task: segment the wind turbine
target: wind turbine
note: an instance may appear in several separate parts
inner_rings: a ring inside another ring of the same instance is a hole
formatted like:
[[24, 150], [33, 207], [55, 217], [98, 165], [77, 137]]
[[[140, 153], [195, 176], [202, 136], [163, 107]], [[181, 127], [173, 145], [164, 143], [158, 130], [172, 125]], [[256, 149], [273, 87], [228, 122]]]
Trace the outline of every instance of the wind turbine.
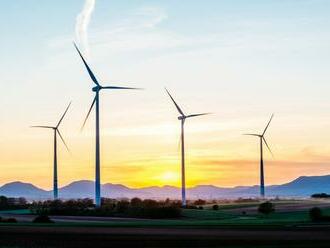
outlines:
[[118, 86], [102, 86], [97, 79], [82, 55], [76, 44], [74, 42], [74, 45], [86, 68], [91, 79], [95, 85], [92, 89], [93, 92], [95, 92], [95, 96], [83, 124], [82, 128], [84, 127], [94, 105], [95, 105], [96, 121], [96, 137], [95, 160], [95, 203], [96, 207], [100, 207], [101, 205], [101, 195], [100, 172], [100, 138], [99, 115], [99, 94], [101, 90], [108, 89], [115, 90], [119, 89], [136, 90], [141, 88], [120, 87]]
[[262, 134], [245, 134], [243, 135], [255, 136], [259, 138], [260, 140], [260, 194], [263, 199], [265, 195], [264, 174], [264, 170], [263, 153], [263, 143], [265, 143], [265, 144], [272, 156], [273, 156], [273, 154], [264, 136], [273, 118], [274, 114], [273, 113]]
[[30, 126], [33, 128], [40, 128], [53, 129], [54, 133], [54, 156], [53, 175], [53, 193], [55, 201], [57, 198], [58, 200], [58, 184], [57, 165], [57, 136], [58, 134], [60, 138], [68, 151], [69, 151], [69, 149], [65, 141], [60, 132], [59, 127], [67, 112], [71, 104], [71, 102], [70, 102], [66, 109], [64, 113], [61, 117], [59, 121], [56, 126]]
[[185, 115], [182, 110], [175, 101], [174, 99], [166, 88], [165, 89], [166, 91], [169, 96], [173, 102], [180, 115], [177, 119], [181, 121], [181, 179], [182, 189], [181, 187], [182, 193], [182, 207], [185, 207], [186, 205], [186, 198], [185, 179], [185, 152], [184, 133], [184, 128], [185, 120], [188, 118], [206, 115], [211, 114], [209, 113], [203, 113], [197, 114]]

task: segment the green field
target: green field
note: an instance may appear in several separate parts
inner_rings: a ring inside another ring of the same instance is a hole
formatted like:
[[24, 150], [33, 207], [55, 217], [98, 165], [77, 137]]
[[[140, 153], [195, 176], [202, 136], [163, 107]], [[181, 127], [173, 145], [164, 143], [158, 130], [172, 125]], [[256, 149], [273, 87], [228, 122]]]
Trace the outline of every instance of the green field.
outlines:
[[[296, 204], [300, 206], [306, 202], [286, 201], [276, 202], [275, 208], [281, 208], [281, 211], [272, 213], [268, 215], [259, 214], [256, 210], [259, 203], [236, 203], [221, 205], [219, 210], [212, 210], [211, 205], [205, 206], [203, 210], [195, 209], [182, 209], [182, 217], [178, 219], [167, 219], [133, 220], [127, 219], [103, 221], [65, 221], [67, 222], [57, 221], [53, 224], [37, 224], [40, 225], [71, 226], [86, 226], [133, 227], [184, 227], [188, 226], [192, 228], [197, 227], [204, 227], [215, 228], [219, 226], [237, 227], [250, 226], [248, 227], [273, 226], [308, 225], [315, 224], [310, 221], [308, 209], [300, 209], [296, 210], [292, 209], [285, 211], [285, 207], [289, 204]], [[19, 216], [30, 214], [30, 210], [10, 210], [6, 211], [0, 211], [0, 215], [11, 215], [19, 220]], [[27, 221], [18, 221], [20, 222], [15, 224], [0, 223], [0, 225], [38, 225]], [[330, 215], [330, 207], [323, 208], [321, 204], [323, 214]], [[253, 210], [253, 213], [247, 213], [243, 214], [241, 210], [248, 208]], [[312, 203], [308, 200], [308, 204]]]
[[266, 248], [282, 247], [301, 248], [329, 247], [330, 237], [330, 222], [312, 223], [309, 217], [309, 209], [313, 206], [319, 206], [325, 215], [330, 215], [330, 207], [322, 202], [300, 201], [282, 201], [276, 203], [275, 212], [266, 216], [258, 213], [256, 210], [259, 203], [228, 203], [221, 206], [219, 210], [212, 210], [212, 205], [204, 206], [204, 210], [194, 209], [182, 209], [182, 218], [174, 219], [136, 219], [114, 218], [72, 217], [52, 216], [56, 223], [48, 224], [41, 224], [31, 223], [34, 217], [29, 210], [20, 210], [0, 211], [0, 216], [6, 218], [13, 217], [17, 219], [19, 223], [10, 223], [0, 222], [0, 247], [91, 247], [96, 245], [100, 247], [185, 247]]

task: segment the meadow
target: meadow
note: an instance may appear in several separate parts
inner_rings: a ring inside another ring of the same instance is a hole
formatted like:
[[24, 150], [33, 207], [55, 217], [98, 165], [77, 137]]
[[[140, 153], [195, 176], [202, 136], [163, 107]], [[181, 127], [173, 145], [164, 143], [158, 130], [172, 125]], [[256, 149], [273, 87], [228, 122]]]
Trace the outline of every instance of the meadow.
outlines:
[[0, 245], [10, 245], [7, 247], [25, 247], [26, 242], [34, 245], [30, 247], [77, 247], [82, 244], [94, 243], [106, 248], [110, 244], [114, 245], [119, 244], [128, 246], [145, 247], [204, 247], [203, 243], [209, 247], [277, 247], [281, 246], [290, 247], [327, 247], [330, 240], [330, 222], [312, 222], [309, 215], [310, 208], [316, 206], [321, 208], [324, 215], [330, 215], [330, 201], [324, 200], [277, 200], [275, 204], [275, 212], [266, 215], [258, 213], [257, 209], [260, 202], [236, 203], [225, 203], [219, 206], [219, 210], [213, 210], [213, 204], [203, 205], [203, 209], [183, 209], [181, 218], [163, 219], [153, 219], [83, 216], [49, 216], [56, 223], [32, 223], [34, 216], [28, 209], [1, 211], [0, 215], [4, 218], [15, 217], [18, 223], [0, 223], [1, 238]]

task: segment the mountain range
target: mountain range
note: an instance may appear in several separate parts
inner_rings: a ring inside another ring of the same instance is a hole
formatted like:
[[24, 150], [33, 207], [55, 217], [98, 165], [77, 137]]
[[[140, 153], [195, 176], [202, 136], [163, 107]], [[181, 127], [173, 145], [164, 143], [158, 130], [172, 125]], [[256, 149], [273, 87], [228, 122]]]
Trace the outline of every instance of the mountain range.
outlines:
[[[317, 193], [330, 193], [330, 175], [322, 176], [302, 176], [290, 182], [280, 185], [272, 185], [266, 187], [266, 195], [272, 197], [278, 196], [281, 197], [297, 197], [301, 198], [308, 197], [312, 194]], [[107, 183], [102, 185], [102, 196], [109, 198], [130, 198], [137, 197], [141, 198], [160, 199], [170, 198], [171, 199], [180, 199], [181, 193], [180, 188], [172, 186], [165, 186], [159, 187], [157, 186], [141, 188], [130, 188], [120, 184], [115, 184]], [[259, 197], [259, 186], [240, 186], [229, 188], [213, 186], [214, 185], [199, 185], [187, 189], [187, 195], [189, 199], [229, 199], [243, 197]], [[52, 198], [52, 191], [48, 191], [37, 187], [30, 183], [16, 182], [11, 182], [0, 187], [0, 194], [9, 197], [24, 197], [30, 200], [43, 200]], [[85, 198], [94, 198], [94, 181], [83, 180], [73, 182], [59, 189], [59, 196], [64, 199]]]

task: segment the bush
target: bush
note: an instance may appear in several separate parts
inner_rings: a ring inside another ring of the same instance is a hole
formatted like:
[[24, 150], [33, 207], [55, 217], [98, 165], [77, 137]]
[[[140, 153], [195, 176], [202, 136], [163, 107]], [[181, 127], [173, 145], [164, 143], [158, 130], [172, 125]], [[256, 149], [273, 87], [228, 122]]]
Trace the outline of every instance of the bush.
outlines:
[[314, 207], [309, 210], [309, 215], [312, 221], [320, 221], [322, 218], [322, 213], [321, 209], [317, 207]]
[[194, 204], [195, 205], [205, 205], [206, 203], [206, 201], [201, 199], [199, 199], [195, 201]]
[[143, 202], [141, 199], [136, 197], [137, 198], [132, 198], [130, 202], [131, 206], [134, 207], [141, 207]]
[[120, 201], [117, 203], [116, 210], [118, 213], [122, 213], [126, 212], [129, 208], [130, 203], [128, 201], [124, 200], [123, 200], [121, 201]]
[[9, 218], [7, 219], [2, 219], [1, 222], [8, 223], [17, 223], [17, 220], [14, 218]]
[[219, 210], [219, 205], [216, 204], [212, 206], [212, 209], [215, 210]]
[[330, 195], [325, 193], [316, 193], [318, 194], [314, 194], [310, 197], [315, 198], [330, 198]]
[[26, 199], [22, 197], [18, 198], [8, 198], [4, 196], [0, 196], [0, 210], [8, 210], [23, 209], [27, 208], [29, 204], [27, 203]]
[[96, 208], [91, 199], [60, 201], [62, 200], [39, 202], [34, 202], [31, 207], [32, 213], [42, 216], [45, 215], [57, 215], [90, 216], [108, 216], [145, 218], [176, 218], [181, 216], [181, 211], [179, 201], [172, 201], [168, 200], [164, 201], [157, 201], [148, 199], [142, 200], [138, 198], [134, 198], [130, 201], [126, 200], [116, 200], [103, 198], [101, 207]]
[[198, 209], [198, 207], [194, 205], [187, 205], [183, 208], [190, 209]]
[[44, 215], [40, 215], [36, 217], [33, 221], [33, 223], [54, 223], [54, 221], [53, 221], [48, 217], [50, 216]]
[[267, 215], [275, 211], [275, 209], [274, 204], [268, 201], [267, 202], [261, 203], [258, 208], [258, 212], [263, 214]]

